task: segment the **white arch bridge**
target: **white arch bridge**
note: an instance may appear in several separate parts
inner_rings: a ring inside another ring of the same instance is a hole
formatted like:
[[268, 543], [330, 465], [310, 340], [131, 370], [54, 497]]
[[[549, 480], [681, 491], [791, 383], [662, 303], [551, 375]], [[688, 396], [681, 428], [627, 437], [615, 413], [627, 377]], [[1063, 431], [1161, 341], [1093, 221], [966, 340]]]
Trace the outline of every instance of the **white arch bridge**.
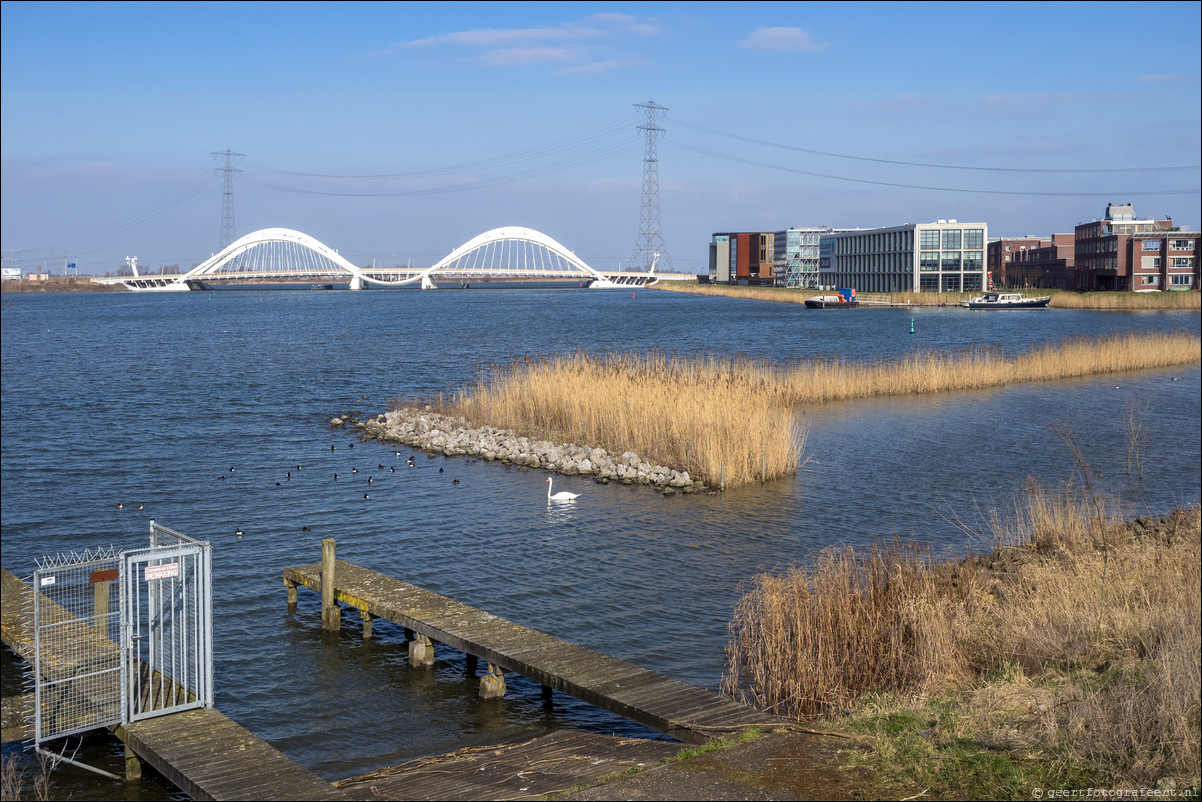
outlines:
[[439, 280], [457, 282], [462, 286], [473, 280], [576, 280], [591, 288], [626, 288], [652, 285], [662, 279], [693, 280], [693, 276], [656, 273], [654, 262], [648, 272], [597, 271], [548, 235], [524, 227], [501, 227], [483, 233], [464, 243], [430, 268], [390, 268], [358, 267], [321, 242], [301, 232], [283, 228], [262, 229], [242, 237], [202, 263], [180, 275], [139, 275], [135, 258], [127, 260], [133, 275], [95, 281], [122, 284], [135, 291], [182, 291], [207, 289], [210, 284], [269, 282], [348, 282], [350, 289], [418, 285], [423, 289], [435, 289]]

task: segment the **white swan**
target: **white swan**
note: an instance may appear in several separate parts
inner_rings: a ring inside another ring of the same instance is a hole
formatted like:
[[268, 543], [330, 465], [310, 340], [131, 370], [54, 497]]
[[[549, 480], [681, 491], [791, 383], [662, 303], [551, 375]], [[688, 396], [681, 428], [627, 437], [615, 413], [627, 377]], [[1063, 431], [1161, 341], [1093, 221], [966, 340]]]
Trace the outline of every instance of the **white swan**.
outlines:
[[548, 500], [559, 501], [574, 501], [580, 495], [564, 491], [552, 495], [552, 478], [548, 477], [546, 481], [548, 484], [548, 492], [547, 494]]

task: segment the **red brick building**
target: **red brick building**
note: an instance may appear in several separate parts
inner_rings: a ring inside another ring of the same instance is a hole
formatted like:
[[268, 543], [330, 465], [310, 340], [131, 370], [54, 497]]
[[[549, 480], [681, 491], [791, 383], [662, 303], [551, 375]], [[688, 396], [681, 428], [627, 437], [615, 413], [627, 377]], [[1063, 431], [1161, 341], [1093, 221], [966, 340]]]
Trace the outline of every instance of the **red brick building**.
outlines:
[[[1146, 240], [1150, 243], [1161, 241], [1155, 234], [1173, 232], [1172, 218], [1137, 220], [1132, 205], [1107, 204], [1106, 218], [1077, 225], [1074, 232], [1075, 283], [1073, 290], [1111, 290], [1126, 291], [1155, 288], [1139, 284], [1145, 274], [1143, 245], [1139, 244], [1140, 252], [1135, 251], [1136, 235], [1154, 234]], [[1189, 242], [1193, 256], [1191, 266], [1196, 275], [1198, 237], [1183, 236], [1189, 232], [1175, 232], [1183, 235], [1180, 240]], [[1181, 261], [1187, 257], [1184, 249], [1173, 254]], [[1197, 288], [1196, 277], [1188, 288], [1180, 285], [1180, 289]], [[1138, 279], [1135, 269], [1137, 262], [1140, 266]], [[1169, 256], [1167, 248], [1161, 255]], [[1167, 258], [1165, 261], [1167, 283]]]

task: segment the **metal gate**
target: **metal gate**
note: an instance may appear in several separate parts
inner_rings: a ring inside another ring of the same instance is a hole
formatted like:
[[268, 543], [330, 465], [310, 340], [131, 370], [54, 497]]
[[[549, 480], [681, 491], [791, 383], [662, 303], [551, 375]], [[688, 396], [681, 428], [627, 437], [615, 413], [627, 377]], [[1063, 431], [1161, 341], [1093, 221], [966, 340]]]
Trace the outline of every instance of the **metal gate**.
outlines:
[[124, 692], [123, 723], [131, 722], [188, 709], [213, 706], [211, 583], [211, 546], [151, 522], [151, 547], [122, 553], [122, 647]]
[[36, 745], [65, 736], [197, 707], [214, 706], [212, 651], [211, 547], [150, 521], [150, 547], [116, 553], [111, 550], [43, 559], [33, 578], [34, 696], [31, 722]]
[[120, 650], [120, 598], [118, 576], [122, 557], [111, 550], [47, 558], [34, 573], [33, 613], [34, 659], [34, 702], [32, 727], [36, 743], [122, 722], [122, 664]]

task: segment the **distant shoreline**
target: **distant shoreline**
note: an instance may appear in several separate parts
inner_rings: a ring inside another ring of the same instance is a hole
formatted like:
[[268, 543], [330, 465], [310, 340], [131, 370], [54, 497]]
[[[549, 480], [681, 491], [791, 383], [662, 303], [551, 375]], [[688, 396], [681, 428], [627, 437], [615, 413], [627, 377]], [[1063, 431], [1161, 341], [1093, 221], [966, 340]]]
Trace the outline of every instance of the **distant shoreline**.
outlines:
[[31, 280], [27, 279], [11, 280], [0, 282], [0, 292], [6, 293], [38, 293], [61, 292], [125, 292], [129, 290], [122, 285], [107, 285], [94, 283], [90, 277], [49, 277], [43, 280]]

